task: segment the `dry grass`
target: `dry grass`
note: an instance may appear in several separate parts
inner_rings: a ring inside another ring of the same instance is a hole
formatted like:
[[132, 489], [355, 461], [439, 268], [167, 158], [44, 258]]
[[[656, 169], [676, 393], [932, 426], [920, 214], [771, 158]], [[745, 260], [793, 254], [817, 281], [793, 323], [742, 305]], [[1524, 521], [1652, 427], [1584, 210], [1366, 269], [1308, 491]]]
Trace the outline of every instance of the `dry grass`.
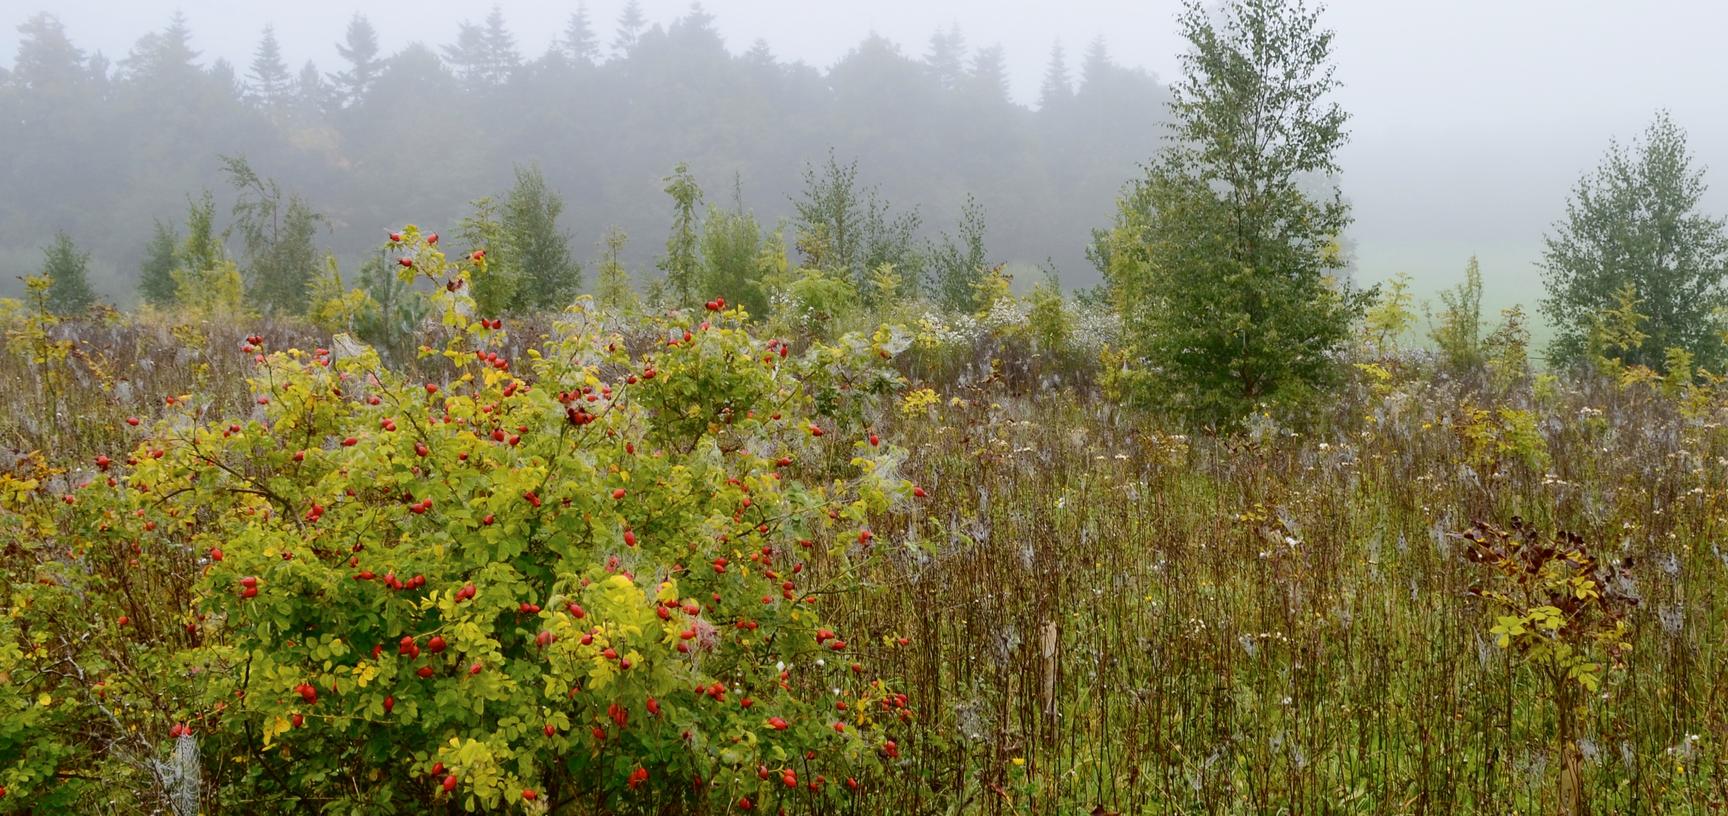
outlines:
[[[1584, 793], [1593, 813], [1713, 813], [1728, 808], [1728, 437], [1721, 398], [1698, 399], [1690, 410], [1650, 386], [1590, 380], [1488, 396], [1482, 388], [1423, 374], [1350, 387], [1316, 431], [1302, 436], [1271, 428], [1231, 439], [1183, 438], [1112, 408], [1087, 381], [1050, 388], [1054, 374], [1012, 349], [982, 343], [977, 357], [907, 363], [944, 397], [941, 405], [908, 417], [894, 410], [880, 421], [886, 437], [909, 450], [903, 471], [932, 493], [915, 514], [878, 521], [880, 555], [866, 579], [826, 602], [867, 656], [913, 691], [921, 723], [906, 743], [896, 813], [1552, 813], [1559, 807], [1555, 714], [1535, 679], [1492, 642], [1489, 616], [1469, 590], [1482, 576], [1455, 537], [1474, 521], [1524, 516], [1543, 528], [1575, 531], [1612, 558], [1631, 557], [1637, 597], [1630, 656], [1581, 713]], [[278, 347], [325, 342], [297, 326], [215, 323], [178, 332], [166, 324], [123, 321], [56, 328], [77, 352], [64, 365], [31, 364], [16, 343], [0, 354], [0, 431], [11, 446], [74, 462], [121, 445], [123, 418], [154, 413], [166, 394], [207, 394], [207, 414], [248, 414], [243, 337], [261, 331]], [[1499, 420], [1501, 408], [1523, 412], [1529, 434]]]

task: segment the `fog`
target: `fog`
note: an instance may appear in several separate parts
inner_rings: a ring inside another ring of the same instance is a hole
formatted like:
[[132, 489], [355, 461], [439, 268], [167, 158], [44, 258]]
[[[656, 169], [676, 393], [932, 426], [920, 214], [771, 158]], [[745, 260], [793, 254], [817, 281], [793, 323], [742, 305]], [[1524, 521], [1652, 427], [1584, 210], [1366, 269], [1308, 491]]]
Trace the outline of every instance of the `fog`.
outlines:
[[[1562, 214], [1567, 191], [1615, 138], [1630, 140], [1663, 107], [1687, 130], [1698, 162], [1728, 173], [1728, 97], [1721, 92], [1724, 64], [1718, 40], [1728, 25], [1728, 5], [1702, 2], [1621, 2], [1565, 0], [1453, 0], [1425, 3], [1336, 0], [1322, 18], [1336, 31], [1335, 61], [1352, 138], [1342, 155], [1342, 188], [1354, 206], [1353, 240], [1360, 278], [1373, 281], [1407, 271], [1423, 294], [1456, 282], [1470, 254], [1480, 256], [1492, 306], [1539, 297], [1538, 259], [1543, 231]], [[1005, 51], [1010, 94], [1017, 104], [1034, 106], [1052, 43], [1065, 45], [1073, 66], [1089, 42], [1102, 35], [1116, 63], [1145, 70], [1163, 83], [1176, 74], [1180, 44], [1171, 21], [1179, 5], [1172, 0], [1030, 2], [874, 0], [868, 3], [813, 3], [806, 0], [732, 0], [705, 4], [728, 49], [739, 54], [760, 38], [780, 61], [830, 67], [873, 32], [898, 43], [909, 58], [923, 55], [933, 30], [957, 24], [971, 48], [999, 43]], [[335, 46], [357, 4], [338, 0], [309, 0], [282, 6], [209, 0], [25, 0], [0, 15], [0, 65], [11, 65], [20, 37], [12, 27], [38, 9], [57, 15], [74, 45], [118, 62], [145, 32], [161, 29], [176, 8], [186, 15], [202, 65], [224, 57], [243, 75], [265, 23], [273, 24], [291, 70], [312, 59], [327, 73], [339, 67]], [[424, 0], [364, 3], [386, 56], [417, 40], [436, 46], [453, 41], [459, 21], [483, 19], [488, 9], [480, 4]], [[525, 60], [546, 51], [576, 3], [516, 0], [500, 4]], [[1031, 263], [1054, 256], [1071, 284], [1095, 281], [1079, 255], [1086, 233], [1065, 224], [1044, 250], [1014, 243], [1010, 260]], [[597, 0], [587, 4], [604, 51], [622, 0]], [[650, 0], [641, 5], [650, 23], [664, 24], [687, 12], [687, 3]], [[951, 201], [895, 201], [920, 207], [930, 228], [943, 228], [952, 220]], [[0, 197], [53, 204], [64, 191], [56, 184], [48, 189], [3, 189]], [[1728, 210], [1728, 197], [1718, 177], [1706, 205], [1713, 213]], [[1104, 224], [1110, 201], [1070, 203]], [[787, 182], [741, 178], [747, 191], [781, 191]], [[1131, 136], [1146, 157], [1158, 146], [1155, 128]], [[174, 198], [159, 212], [137, 207], [132, 215], [171, 218], [184, 201]], [[489, 190], [451, 190], [452, 207]], [[598, 238], [584, 227], [573, 236], [584, 252]], [[717, 189], [730, 179], [710, 167], [704, 182]], [[10, 234], [0, 244], [15, 256], [24, 239]], [[639, 234], [644, 251], [659, 244], [659, 232]], [[27, 265], [14, 259], [0, 271], [20, 274]], [[133, 264], [114, 257], [106, 262], [123, 271]], [[1008, 205], [979, 194], [987, 209]], [[563, 189], [574, 206], [584, 190]], [[880, 177], [894, 168], [864, 168]]]

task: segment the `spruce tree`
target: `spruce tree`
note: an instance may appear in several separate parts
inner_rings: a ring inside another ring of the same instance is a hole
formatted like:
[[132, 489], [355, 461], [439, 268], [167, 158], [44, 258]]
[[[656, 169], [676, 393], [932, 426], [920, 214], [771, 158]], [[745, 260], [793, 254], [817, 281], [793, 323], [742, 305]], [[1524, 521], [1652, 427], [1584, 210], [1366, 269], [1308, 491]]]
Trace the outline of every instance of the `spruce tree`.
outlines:
[[497, 87], [506, 84], [521, 64], [521, 57], [516, 46], [514, 36], [509, 32], [500, 6], [494, 4], [485, 21], [480, 42], [483, 56], [481, 78], [486, 85]]
[[612, 43], [613, 59], [621, 59], [629, 56], [639, 41], [642, 32], [646, 25], [646, 20], [638, 0], [627, 0], [618, 20], [616, 33]]
[[966, 76], [965, 63], [965, 38], [957, 25], [952, 25], [934, 33], [930, 39], [928, 52], [925, 57], [925, 63], [931, 75], [942, 88], [950, 90], [959, 88]]
[[592, 65], [598, 62], [600, 57], [598, 38], [592, 26], [586, 2], [578, 3], [576, 11], [569, 18], [563, 37], [562, 45], [570, 59], [578, 65]]
[[84, 313], [97, 301], [87, 279], [89, 253], [79, 251], [70, 236], [65, 231], [57, 231], [52, 244], [44, 250], [45, 260], [41, 275], [50, 281], [46, 303], [51, 313], [61, 316], [70, 316]]
[[363, 99], [384, 68], [375, 28], [364, 15], [356, 13], [349, 22], [343, 42], [337, 44], [337, 52], [350, 65], [347, 69], [332, 76], [338, 97], [344, 106], [351, 106]]
[[272, 25], [266, 25], [248, 72], [248, 94], [259, 105], [266, 108], [273, 108], [286, 101], [293, 86], [291, 76], [282, 56]]
[[978, 49], [974, 54], [971, 67], [966, 79], [967, 86], [973, 98], [992, 104], [1007, 104], [1009, 100], [1009, 82], [1004, 51], [1000, 45], [991, 45]]
[[144, 302], [157, 307], [165, 307], [174, 303], [176, 292], [176, 285], [172, 275], [177, 263], [176, 259], [178, 236], [172, 227], [158, 220], [152, 238], [146, 247], [143, 259], [140, 266], [139, 293]]
[[1039, 111], [1054, 111], [1072, 100], [1074, 92], [1064, 49], [1058, 41], [1052, 48], [1050, 59], [1045, 72], [1040, 90]]

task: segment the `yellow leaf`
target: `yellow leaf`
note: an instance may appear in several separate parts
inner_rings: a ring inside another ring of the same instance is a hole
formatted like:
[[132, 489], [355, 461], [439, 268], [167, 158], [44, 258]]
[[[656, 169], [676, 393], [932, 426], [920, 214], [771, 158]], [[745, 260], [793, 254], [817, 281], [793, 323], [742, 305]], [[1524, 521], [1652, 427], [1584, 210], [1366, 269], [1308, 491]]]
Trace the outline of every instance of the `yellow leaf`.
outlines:
[[278, 715], [266, 724], [263, 733], [263, 748], [267, 750], [271, 747], [274, 737], [285, 732], [291, 728], [291, 724], [288, 718]]

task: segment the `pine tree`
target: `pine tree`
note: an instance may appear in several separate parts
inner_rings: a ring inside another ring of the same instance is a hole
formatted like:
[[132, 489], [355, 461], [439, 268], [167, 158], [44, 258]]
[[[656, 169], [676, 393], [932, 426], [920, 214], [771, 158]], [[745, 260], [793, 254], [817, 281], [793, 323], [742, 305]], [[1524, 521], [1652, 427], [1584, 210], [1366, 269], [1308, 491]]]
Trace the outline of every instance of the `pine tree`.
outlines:
[[563, 38], [563, 46], [570, 59], [578, 65], [595, 65], [599, 59], [599, 46], [597, 36], [592, 26], [586, 2], [579, 2], [575, 12], [570, 16]]
[[1063, 46], [1058, 42], [1053, 45], [1049, 62], [1046, 69], [1040, 91], [1039, 106], [1040, 111], [1051, 111], [1059, 109], [1072, 100], [1074, 93]]
[[1557, 331], [1551, 355], [1559, 363], [1582, 360], [1596, 316], [1616, 306], [1620, 291], [1629, 285], [1645, 318], [1641, 343], [1618, 356], [1622, 362], [1664, 371], [1669, 347], [1690, 351], [1696, 363], [1718, 372], [1725, 361], [1721, 332], [1728, 303], [1728, 221], [1699, 211], [1706, 188], [1702, 168], [1694, 168], [1684, 133], [1665, 111], [1659, 114], [1631, 149], [1613, 143], [1596, 172], [1578, 182], [1567, 204], [1566, 216], [1546, 238], [1543, 262], [1547, 295], [1541, 307]]
[[629, 56], [636, 46], [646, 25], [646, 20], [638, 0], [628, 0], [621, 13], [617, 23], [617, 30], [611, 46], [613, 53], [613, 59], [621, 59]]
[[176, 290], [173, 274], [177, 264], [176, 259], [178, 236], [172, 227], [158, 220], [151, 240], [147, 245], [140, 267], [139, 292], [144, 302], [157, 307], [166, 307], [174, 302]]
[[292, 88], [292, 80], [283, 58], [272, 25], [266, 25], [248, 72], [249, 96], [262, 107], [273, 108], [286, 101]]
[[45, 261], [41, 274], [50, 281], [46, 302], [51, 313], [61, 316], [73, 316], [87, 311], [97, 301], [87, 279], [89, 253], [79, 251], [70, 236], [65, 231], [57, 231], [52, 245], [44, 251]]
[[384, 68], [375, 28], [364, 15], [356, 13], [348, 24], [344, 42], [337, 44], [337, 51], [342, 58], [349, 63], [349, 68], [332, 77], [341, 103], [345, 106], [352, 106], [364, 98]]
[[1337, 85], [1330, 62], [1332, 35], [1301, 0], [1232, 0], [1213, 14], [1198, 0], [1189, 0], [1177, 20], [1191, 48], [1182, 58], [1184, 74], [1172, 89], [1170, 143], [1119, 204], [1108, 277], [1136, 366], [1128, 383], [1136, 400], [1158, 405], [1205, 429], [1234, 427], [1262, 406], [1296, 416], [1340, 373], [1337, 355], [1373, 293], [1354, 292], [1334, 275], [1343, 265], [1336, 243], [1350, 216], [1336, 187], [1314, 196], [1314, 180], [1334, 177], [1347, 115], [1328, 97]]
[[681, 162], [675, 167], [673, 175], [663, 179], [667, 184], [664, 191], [673, 198], [673, 222], [666, 246], [666, 254], [657, 265], [664, 272], [668, 289], [676, 306], [687, 306], [696, 303], [699, 269], [699, 243], [697, 213], [702, 197], [700, 189], [685, 163]]

